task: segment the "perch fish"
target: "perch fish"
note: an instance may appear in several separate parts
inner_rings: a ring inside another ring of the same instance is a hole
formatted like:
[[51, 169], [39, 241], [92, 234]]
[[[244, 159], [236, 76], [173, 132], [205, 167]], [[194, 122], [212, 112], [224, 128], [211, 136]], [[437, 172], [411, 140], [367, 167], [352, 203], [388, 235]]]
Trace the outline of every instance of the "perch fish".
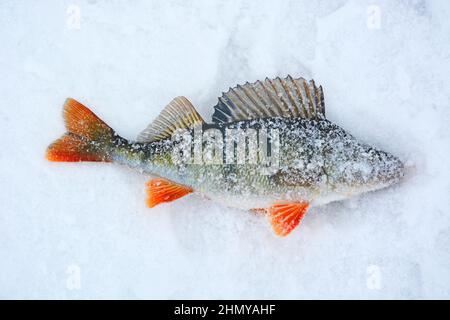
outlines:
[[64, 162], [90, 161], [119, 163], [153, 176], [147, 183], [147, 203], [149, 207], [175, 200], [192, 193], [197, 193], [228, 206], [265, 213], [276, 235], [286, 236], [299, 224], [309, 208], [386, 187], [399, 181], [404, 174], [404, 165], [398, 158], [391, 154], [359, 141], [349, 133], [326, 119], [323, 89], [312, 81], [288, 76], [284, 79], [278, 78], [239, 85], [223, 93], [214, 109], [211, 123], [206, 123], [186, 97], [178, 97], [172, 100], [152, 123], [133, 142], [123, 138], [85, 106], [73, 99], [66, 99], [63, 111], [67, 132], [47, 148], [46, 157], [49, 161]]

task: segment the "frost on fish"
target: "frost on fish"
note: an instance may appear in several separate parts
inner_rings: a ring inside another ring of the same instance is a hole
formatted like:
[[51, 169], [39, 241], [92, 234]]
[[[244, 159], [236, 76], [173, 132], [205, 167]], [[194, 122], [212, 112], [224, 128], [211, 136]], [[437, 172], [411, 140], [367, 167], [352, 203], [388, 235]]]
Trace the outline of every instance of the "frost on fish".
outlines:
[[140, 135], [134, 143], [120, 137], [86, 107], [73, 100], [65, 106], [65, 116], [68, 133], [49, 147], [47, 157], [54, 161], [113, 161], [159, 177], [148, 183], [149, 207], [177, 199], [193, 192], [199, 193], [229, 206], [245, 209], [265, 210], [276, 234], [282, 236], [289, 234], [300, 222], [309, 207], [326, 203], [391, 185], [403, 177], [403, 164], [399, 159], [388, 153], [360, 142], [341, 128], [326, 119], [323, 87], [317, 87], [313, 80], [295, 79], [289, 76], [284, 79], [278, 78], [239, 85], [223, 93], [214, 109], [213, 123], [207, 124], [185, 97], [176, 97]]

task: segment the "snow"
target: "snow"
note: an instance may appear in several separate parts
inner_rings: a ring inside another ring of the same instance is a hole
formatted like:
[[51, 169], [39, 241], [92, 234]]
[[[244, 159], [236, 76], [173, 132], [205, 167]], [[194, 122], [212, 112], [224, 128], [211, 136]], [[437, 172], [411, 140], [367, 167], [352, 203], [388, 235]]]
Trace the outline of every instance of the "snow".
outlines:
[[[447, 164], [450, 153], [450, 86], [447, 79], [450, 73], [450, 4], [446, 1], [360, 1], [150, 1], [1, 1], [0, 5], [0, 71], [0, 125], [3, 130], [0, 157], [0, 272], [0, 298], [435, 298], [450, 297], [450, 171]], [[145, 208], [145, 185], [147, 177], [118, 165], [92, 163], [49, 163], [43, 158], [47, 145], [64, 132], [60, 106], [68, 96], [81, 100], [125, 138], [134, 139], [174, 96], [187, 96], [205, 119], [210, 119], [217, 97], [234, 84], [289, 74], [313, 79], [324, 87], [327, 117], [362, 140], [398, 156], [415, 168], [398, 186], [310, 210], [300, 227], [287, 238], [275, 238], [265, 218], [229, 208], [192, 195], [153, 209]]]

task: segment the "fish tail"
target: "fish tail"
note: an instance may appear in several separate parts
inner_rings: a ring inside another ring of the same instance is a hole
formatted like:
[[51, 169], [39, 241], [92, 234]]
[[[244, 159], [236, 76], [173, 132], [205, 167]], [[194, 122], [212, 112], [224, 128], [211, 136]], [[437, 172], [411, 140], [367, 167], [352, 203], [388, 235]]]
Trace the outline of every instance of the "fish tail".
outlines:
[[63, 109], [63, 114], [67, 131], [62, 137], [55, 141], [47, 148], [46, 155], [47, 160], [57, 162], [74, 162], [83, 161], [106, 162], [111, 162], [114, 149], [114, 143], [115, 139], [120, 139], [110, 127], [86, 107], [74, 99], [68, 98], [65, 103]]

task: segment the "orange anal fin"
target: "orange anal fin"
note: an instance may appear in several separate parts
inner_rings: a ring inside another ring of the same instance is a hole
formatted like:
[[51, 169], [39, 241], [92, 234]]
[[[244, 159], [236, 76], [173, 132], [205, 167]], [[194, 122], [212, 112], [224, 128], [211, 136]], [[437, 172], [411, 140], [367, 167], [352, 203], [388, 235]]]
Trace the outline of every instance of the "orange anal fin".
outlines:
[[147, 206], [151, 208], [161, 203], [173, 201], [186, 195], [194, 191], [190, 188], [164, 179], [158, 178], [147, 182]]
[[299, 225], [309, 206], [309, 202], [291, 202], [289, 203], [282, 203], [276, 204], [272, 206], [268, 209], [269, 217], [270, 222], [274, 231], [276, 235], [281, 236], [287, 236], [293, 229]]

